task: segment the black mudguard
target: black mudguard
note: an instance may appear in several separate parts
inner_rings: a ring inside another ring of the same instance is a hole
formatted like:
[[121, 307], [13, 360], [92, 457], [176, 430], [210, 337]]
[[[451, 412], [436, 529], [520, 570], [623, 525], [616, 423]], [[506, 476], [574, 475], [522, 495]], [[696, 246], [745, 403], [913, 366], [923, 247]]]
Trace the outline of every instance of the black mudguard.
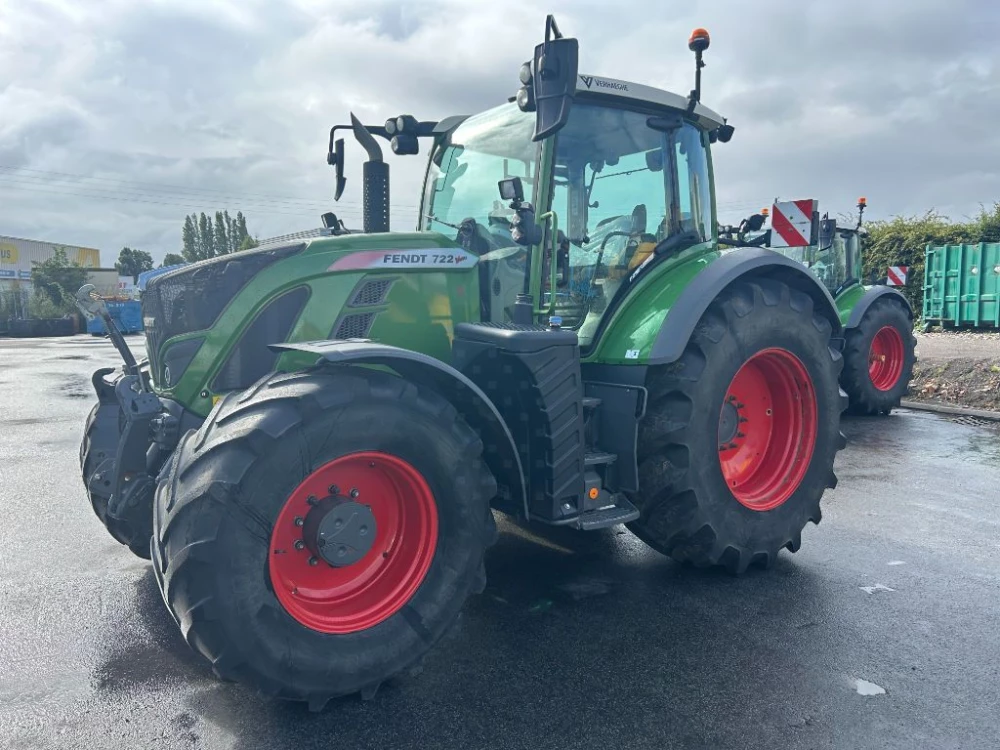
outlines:
[[475, 383], [456, 369], [428, 355], [370, 341], [334, 340], [276, 344], [269, 346], [273, 351], [300, 351], [318, 356], [317, 364], [352, 365], [370, 364], [388, 367], [406, 379], [432, 388], [456, 407], [472, 428], [480, 434], [485, 445], [484, 457], [503, 494], [506, 488], [505, 504], [528, 516], [527, 495], [523, 467], [512, 435], [496, 407]]
[[913, 311], [909, 301], [900, 291], [888, 286], [879, 285], [869, 288], [854, 307], [844, 328], [854, 328], [858, 326], [869, 308], [875, 301], [888, 295], [904, 307], [912, 321], [914, 317]]
[[668, 312], [652, 348], [648, 364], [659, 365], [672, 363], [680, 358], [698, 322], [709, 306], [725, 288], [740, 278], [766, 277], [776, 279], [810, 295], [819, 313], [828, 319], [833, 327], [835, 341], [842, 347], [842, 329], [836, 304], [829, 291], [802, 264], [766, 248], [740, 248], [729, 252], [703, 270], [691, 281]]

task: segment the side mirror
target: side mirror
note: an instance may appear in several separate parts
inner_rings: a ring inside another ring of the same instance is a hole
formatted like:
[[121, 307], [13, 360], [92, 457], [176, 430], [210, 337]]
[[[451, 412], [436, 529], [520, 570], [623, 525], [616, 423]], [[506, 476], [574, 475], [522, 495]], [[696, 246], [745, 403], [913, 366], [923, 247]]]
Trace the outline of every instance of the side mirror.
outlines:
[[750, 216], [746, 221], [746, 230], [755, 232], [761, 230], [767, 217], [762, 214], [758, 213]]
[[516, 176], [499, 181], [498, 185], [500, 195], [503, 200], [518, 203], [523, 202], [524, 198], [523, 185], [520, 177]]
[[532, 93], [536, 116], [535, 130], [532, 141], [538, 142], [555, 134], [566, 124], [576, 89], [576, 81], [578, 73], [579, 45], [576, 39], [562, 37], [552, 15], [548, 15], [546, 23], [545, 41], [535, 48], [532, 70]]
[[819, 248], [827, 248], [833, 244], [836, 227], [836, 219], [824, 219], [820, 220], [819, 243]]
[[332, 164], [335, 168], [336, 179], [334, 200], [339, 201], [342, 195], [346, 185], [346, 179], [344, 176], [344, 139], [338, 139], [335, 143], [335, 148], [334, 153], [328, 155], [328, 162]]

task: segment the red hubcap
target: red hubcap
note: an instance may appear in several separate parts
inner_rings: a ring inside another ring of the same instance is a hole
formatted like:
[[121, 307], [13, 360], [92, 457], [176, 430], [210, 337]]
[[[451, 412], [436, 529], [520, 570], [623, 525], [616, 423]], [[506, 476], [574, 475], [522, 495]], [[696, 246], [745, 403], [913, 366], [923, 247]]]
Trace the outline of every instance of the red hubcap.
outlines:
[[425, 479], [411, 464], [395, 456], [379, 452], [363, 452], [343, 456], [319, 467], [296, 487], [278, 515], [271, 537], [269, 569], [273, 591], [287, 612], [302, 625], [324, 633], [344, 634], [367, 629], [389, 618], [406, 604], [424, 579], [435, 552], [438, 533], [438, 516], [434, 497]]
[[903, 340], [898, 330], [892, 326], [884, 326], [877, 331], [871, 343], [869, 354], [869, 374], [874, 387], [882, 391], [891, 390], [897, 383], [901, 377], [905, 358]]
[[719, 451], [722, 474], [735, 499], [751, 510], [766, 511], [778, 507], [792, 495], [802, 481], [811, 460], [817, 433], [817, 408], [815, 392], [809, 375], [801, 361], [786, 349], [772, 348], [760, 351], [747, 360], [735, 375], [728, 389], [719, 424]]

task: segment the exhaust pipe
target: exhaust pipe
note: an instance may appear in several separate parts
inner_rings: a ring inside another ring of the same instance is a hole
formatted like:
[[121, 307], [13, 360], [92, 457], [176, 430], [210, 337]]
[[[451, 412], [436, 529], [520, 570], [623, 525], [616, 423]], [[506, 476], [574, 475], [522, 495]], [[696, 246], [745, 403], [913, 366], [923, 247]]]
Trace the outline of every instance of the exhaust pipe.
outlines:
[[389, 202], [390, 188], [389, 165], [383, 161], [383, 154], [381, 148], [372, 135], [352, 112], [351, 119], [353, 132], [356, 139], [367, 152], [368, 159], [363, 166], [363, 225], [365, 233], [388, 232], [390, 220]]

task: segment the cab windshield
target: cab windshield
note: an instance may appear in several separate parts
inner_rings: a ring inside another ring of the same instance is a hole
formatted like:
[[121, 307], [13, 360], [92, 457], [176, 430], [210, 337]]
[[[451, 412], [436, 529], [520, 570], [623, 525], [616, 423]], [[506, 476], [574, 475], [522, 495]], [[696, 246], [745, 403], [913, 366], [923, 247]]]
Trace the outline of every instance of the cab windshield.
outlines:
[[505, 105], [469, 118], [456, 129], [445, 146], [433, 154], [426, 179], [420, 229], [427, 230], [458, 229], [462, 222], [472, 219], [494, 236], [487, 238], [501, 245], [511, 244], [507, 227], [514, 213], [498, 194], [498, 181], [515, 176], [522, 178], [526, 201], [532, 202], [539, 146], [531, 141], [534, 124], [532, 115], [523, 113], [513, 105]]
[[452, 230], [468, 250], [479, 256], [481, 285], [480, 300], [482, 321], [507, 322], [512, 320], [517, 294], [524, 291], [528, 268], [526, 248], [513, 242], [509, 223], [516, 213], [500, 198], [498, 187], [500, 181], [515, 176], [521, 178], [525, 201], [534, 202], [540, 144], [532, 142], [534, 116], [521, 112], [514, 104], [507, 104], [469, 118], [456, 129], [447, 142], [432, 155], [425, 185], [420, 229], [448, 233]]

